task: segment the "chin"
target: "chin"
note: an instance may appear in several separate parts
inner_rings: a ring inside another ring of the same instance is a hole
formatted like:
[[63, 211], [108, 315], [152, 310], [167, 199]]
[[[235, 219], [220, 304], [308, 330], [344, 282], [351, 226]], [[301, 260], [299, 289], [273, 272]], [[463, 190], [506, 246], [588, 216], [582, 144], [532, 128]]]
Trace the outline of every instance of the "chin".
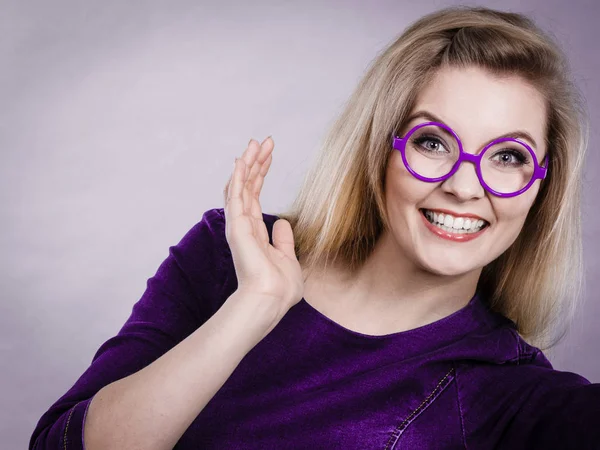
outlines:
[[462, 264], [458, 265], [450, 260], [446, 263], [439, 261], [428, 261], [421, 258], [421, 267], [428, 272], [441, 276], [458, 276], [465, 275], [471, 272], [483, 268], [480, 265], [471, 263], [469, 264]]
[[411, 253], [417, 266], [430, 273], [442, 276], [461, 276], [479, 270], [486, 265], [488, 261], [481, 261], [481, 257], [488, 254], [491, 249], [489, 244], [494, 241], [496, 228], [488, 225], [477, 233], [456, 235], [454, 232], [449, 239], [448, 232], [431, 226], [420, 210], [410, 225], [413, 245]]

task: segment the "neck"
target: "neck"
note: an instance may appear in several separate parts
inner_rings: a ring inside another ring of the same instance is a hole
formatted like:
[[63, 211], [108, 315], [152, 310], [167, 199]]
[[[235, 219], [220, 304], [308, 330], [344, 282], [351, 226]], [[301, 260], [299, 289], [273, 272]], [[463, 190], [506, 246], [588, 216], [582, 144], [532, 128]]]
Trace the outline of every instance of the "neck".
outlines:
[[384, 317], [397, 318], [397, 324], [400, 329], [413, 329], [443, 318], [464, 307], [474, 295], [481, 270], [477, 269], [464, 274], [453, 276], [436, 274], [416, 265], [406, 257], [389, 234], [381, 235], [374, 250], [362, 267], [352, 274], [335, 264], [329, 267], [326, 272], [316, 271], [307, 282], [306, 296], [310, 301], [314, 292], [312, 286], [318, 285], [320, 294], [317, 301], [325, 309], [332, 310], [338, 308], [368, 314], [382, 313]]

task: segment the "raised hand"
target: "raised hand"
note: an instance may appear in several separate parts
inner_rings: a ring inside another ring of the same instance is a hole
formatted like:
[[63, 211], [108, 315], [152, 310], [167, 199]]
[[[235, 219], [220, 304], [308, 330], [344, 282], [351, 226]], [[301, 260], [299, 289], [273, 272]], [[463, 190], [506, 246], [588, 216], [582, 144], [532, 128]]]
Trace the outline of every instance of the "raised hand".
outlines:
[[252, 138], [240, 159], [237, 158], [233, 172], [224, 190], [226, 225], [226, 236], [232, 255], [238, 282], [238, 290], [275, 302], [282, 317], [289, 308], [301, 300], [304, 290], [304, 285], [301, 267], [295, 253], [293, 232], [288, 221], [280, 218], [273, 225], [273, 245], [270, 244], [267, 229], [263, 219], [259, 196], [267, 173], [271, 164], [274, 145], [272, 138], [268, 137], [260, 144]]

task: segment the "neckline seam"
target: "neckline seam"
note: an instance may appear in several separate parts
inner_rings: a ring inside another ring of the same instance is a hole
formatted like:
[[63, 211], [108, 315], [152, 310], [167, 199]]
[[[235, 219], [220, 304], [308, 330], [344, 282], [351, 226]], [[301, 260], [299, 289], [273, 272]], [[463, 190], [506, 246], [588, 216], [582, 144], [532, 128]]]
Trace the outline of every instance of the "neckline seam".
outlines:
[[[308, 308], [322, 320], [331, 325], [336, 331], [336, 333], [355, 339], [360, 339], [374, 342], [379, 341], [387, 341], [397, 339], [404, 337], [412, 337], [412, 335], [428, 331], [433, 331], [447, 324], [448, 320], [456, 320], [470, 312], [470, 318], [475, 324], [480, 313], [475, 306], [480, 303], [477, 292], [464, 307], [447, 316], [430, 323], [414, 328], [383, 335], [371, 335], [352, 330], [340, 324], [313, 307], [303, 296], [301, 300]], [[459, 330], [455, 335], [461, 336]]]

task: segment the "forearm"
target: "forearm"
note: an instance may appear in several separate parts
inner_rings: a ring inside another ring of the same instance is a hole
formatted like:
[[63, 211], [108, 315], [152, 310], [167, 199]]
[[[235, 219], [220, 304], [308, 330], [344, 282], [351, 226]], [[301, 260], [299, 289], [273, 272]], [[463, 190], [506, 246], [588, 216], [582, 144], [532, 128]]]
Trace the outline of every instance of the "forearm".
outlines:
[[151, 364], [131, 375], [106, 386], [97, 393], [90, 404], [84, 427], [84, 442], [87, 450], [133, 449], [155, 450], [172, 449], [176, 443], [197, 416], [230, 376], [244, 356], [274, 327], [278, 320], [269, 302], [254, 298], [244, 298], [236, 291], [211, 318], [180, 343]]

